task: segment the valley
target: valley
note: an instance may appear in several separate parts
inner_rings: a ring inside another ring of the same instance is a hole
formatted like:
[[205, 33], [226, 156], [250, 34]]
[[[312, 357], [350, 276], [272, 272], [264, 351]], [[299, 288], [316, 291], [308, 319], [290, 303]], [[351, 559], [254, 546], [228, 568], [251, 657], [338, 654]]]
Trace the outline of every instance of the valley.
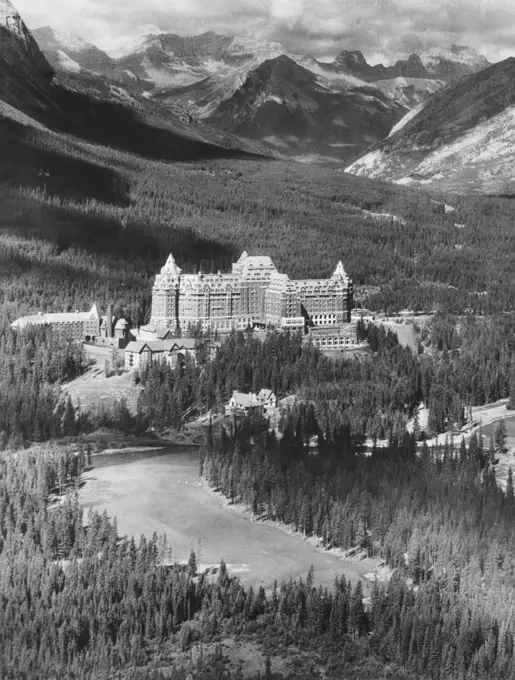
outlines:
[[219, 6], [160, 7], [135, 1], [113, 13], [108, 2], [92, 14], [92, 0], [60, 17], [52, 0], [42, 16], [25, 7], [31, 23], [7, 0], [0, 2], [0, 677], [12, 680], [357, 680], [511, 680], [515, 675], [515, 490], [515, 316], [513, 162], [514, 59], [492, 9], [480, 17], [468, 5], [465, 18], [440, 5], [429, 10], [408, 3], [354, 3], [343, 16], [316, 16], [317, 8], [276, 5], [216, 17]]

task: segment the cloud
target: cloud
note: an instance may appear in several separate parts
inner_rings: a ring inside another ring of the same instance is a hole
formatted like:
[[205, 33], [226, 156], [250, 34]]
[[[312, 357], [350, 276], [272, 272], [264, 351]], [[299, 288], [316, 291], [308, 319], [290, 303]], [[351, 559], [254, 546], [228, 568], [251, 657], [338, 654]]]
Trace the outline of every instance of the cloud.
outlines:
[[105, 49], [116, 48], [149, 32], [175, 32], [186, 36], [207, 30], [283, 41], [289, 50], [302, 53], [309, 52], [319, 57], [336, 55], [341, 49], [361, 49], [367, 58], [392, 61], [431, 44], [466, 44], [483, 52], [490, 60], [495, 61], [515, 53], [515, 8], [512, 0], [375, 0], [208, 0], [126, 0], [121, 4], [116, 0], [33, 0], [13, 0], [30, 28], [48, 24], [62, 31], [73, 32]]

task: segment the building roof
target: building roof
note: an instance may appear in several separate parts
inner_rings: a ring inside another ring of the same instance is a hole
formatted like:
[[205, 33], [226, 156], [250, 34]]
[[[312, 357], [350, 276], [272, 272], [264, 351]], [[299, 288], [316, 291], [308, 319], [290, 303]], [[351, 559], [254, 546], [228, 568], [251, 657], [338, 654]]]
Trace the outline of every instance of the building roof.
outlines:
[[161, 272], [163, 274], [167, 274], [173, 277], [178, 277], [183, 271], [178, 267], [174, 258], [172, 254], [170, 253], [164, 266], [162, 267]]
[[140, 327], [138, 333], [139, 339], [144, 340], [151, 341], [167, 339], [174, 339], [171, 329], [164, 325], [156, 325], [152, 323], [148, 324]]
[[14, 328], [23, 329], [30, 325], [40, 325], [57, 324], [76, 323], [99, 318], [97, 305], [95, 303], [89, 312], [79, 312], [47, 313], [41, 313], [22, 317], [14, 321], [10, 326]]
[[341, 279], [347, 282], [350, 279], [345, 271], [342, 261], [340, 260], [337, 265], [334, 272], [333, 271], [332, 279]]
[[193, 351], [195, 348], [195, 338], [171, 338], [173, 339], [157, 340], [142, 340], [132, 341], [126, 346], [126, 351], [140, 353], [146, 349], [152, 353], [159, 353], [185, 350], [186, 351]]
[[196, 349], [196, 342], [195, 338], [190, 338], [186, 337], [188, 338], [175, 338], [174, 341], [176, 343], [179, 348], [187, 349], [192, 351]]
[[258, 399], [261, 401], [267, 401], [273, 397], [274, 395], [273, 391], [269, 389], [263, 388], [262, 388], [258, 394]]
[[127, 352], [141, 353], [146, 347], [149, 351], [151, 349], [147, 346], [150, 344], [143, 341], [132, 341], [127, 344], [125, 350]]
[[256, 398], [256, 395], [251, 393], [249, 394], [234, 391], [232, 397], [236, 405], [243, 408], [249, 408], [260, 405], [259, 404]]
[[121, 318], [116, 322], [115, 329], [124, 329], [127, 327], [128, 323], [127, 319]]

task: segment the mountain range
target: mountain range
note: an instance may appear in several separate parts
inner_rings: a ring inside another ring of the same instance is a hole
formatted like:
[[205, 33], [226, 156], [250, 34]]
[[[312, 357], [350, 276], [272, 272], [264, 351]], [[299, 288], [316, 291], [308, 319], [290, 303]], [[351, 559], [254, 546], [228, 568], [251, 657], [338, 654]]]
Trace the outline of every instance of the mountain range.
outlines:
[[[56, 135], [71, 135], [76, 138], [153, 158], [168, 160], [188, 160], [192, 158], [217, 157], [263, 153], [257, 146], [192, 120], [188, 113], [178, 107], [163, 106], [156, 101], [151, 101], [118, 85], [112, 80], [81, 67], [71, 69], [56, 69], [52, 67], [18, 13], [9, 0], [0, 0], [0, 133], [3, 145], [9, 139], [10, 159], [18, 165], [23, 164], [23, 153], [20, 149], [37, 142], [30, 137], [30, 130], [38, 130], [50, 137], [54, 147], [69, 146], [69, 140]], [[88, 64], [99, 63], [104, 59], [93, 47], [75, 40], [73, 55]], [[54, 55], [61, 64], [73, 58], [67, 55], [65, 60], [56, 47]], [[14, 138], [20, 140], [21, 147], [15, 145]]]
[[230, 98], [223, 101], [207, 119], [210, 123], [222, 129], [229, 130], [244, 137], [259, 140], [286, 154], [302, 155], [317, 154], [322, 157], [348, 158], [359, 154], [374, 141], [383, 138], [397, 121], [401, 119], [406, 109], [400, 105], [391, 101], [380, 91], [373, 87], [336, 90], [326, 86], [309, 70], [301, 66], [285, 55], [267, 60], [249, 74], [245, 82]]
[[514, 158], [515, 118], [515, 58], [491, 65], [484, 57], [465, 47], [433, 48], [389, 66], [368, 64], [361, 51], [343, 51], [331, 62], [322, 62], [311, 56], [286, 54], [279, 43], [230, 37], [211, 32], [192, 37], [164, 34], [149, 37], [118, 60], [79, 38], [59, 34], [47, 27], [34, 31], [34, 38], [9, 0], [0, 0], [0, 141], [10, 140], [10, 156], [20, 168], [24, 157], [12, 139], [17, 138], [24, 147], [37, 143], [24, 132], [28, 128], [55, 135], [64, 135], [161, 160], [178, 160], [251, 154], [300, 157], [306, 160], [331, 160], [346, 168], [346, 172], [404, 184], [433, 186], [439, 189], [512, 193], [515, 182]]
[[231, 133], [251, 138], [282, 154], [303, 155], [350, 161], [384, 136], [409, 110], [454, 79], [488, 66], [488, 60], [468, 48], [454, 46], [440, 51], [433, 49], [397, 62], [394, 66], [369, 65], [361, 52], [342, 51], [332, 63], [321, 62], [309, 55], [288, 54], [280, 43], [221, 35], [211, 31], [185, 38], [175, 34], [150, 35], [120, 58], [113, 59], [92, 45], [77, 38], [61, 35], [48, 27], [35, 30], [34, 35], [42, 50], [54, 68], [69, 75], [87, 72], [108, 78], [135, 94], [187, 111], [193, 117]]

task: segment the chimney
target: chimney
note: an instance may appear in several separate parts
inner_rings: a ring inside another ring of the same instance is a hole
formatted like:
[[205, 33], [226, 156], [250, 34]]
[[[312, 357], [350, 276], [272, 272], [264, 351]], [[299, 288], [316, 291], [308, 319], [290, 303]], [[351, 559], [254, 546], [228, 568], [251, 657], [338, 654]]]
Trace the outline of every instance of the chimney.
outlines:
[[107, 308], [107, 335], [108, 339], [113, 337], [113, 313], [112, 304], [109, 304]]

